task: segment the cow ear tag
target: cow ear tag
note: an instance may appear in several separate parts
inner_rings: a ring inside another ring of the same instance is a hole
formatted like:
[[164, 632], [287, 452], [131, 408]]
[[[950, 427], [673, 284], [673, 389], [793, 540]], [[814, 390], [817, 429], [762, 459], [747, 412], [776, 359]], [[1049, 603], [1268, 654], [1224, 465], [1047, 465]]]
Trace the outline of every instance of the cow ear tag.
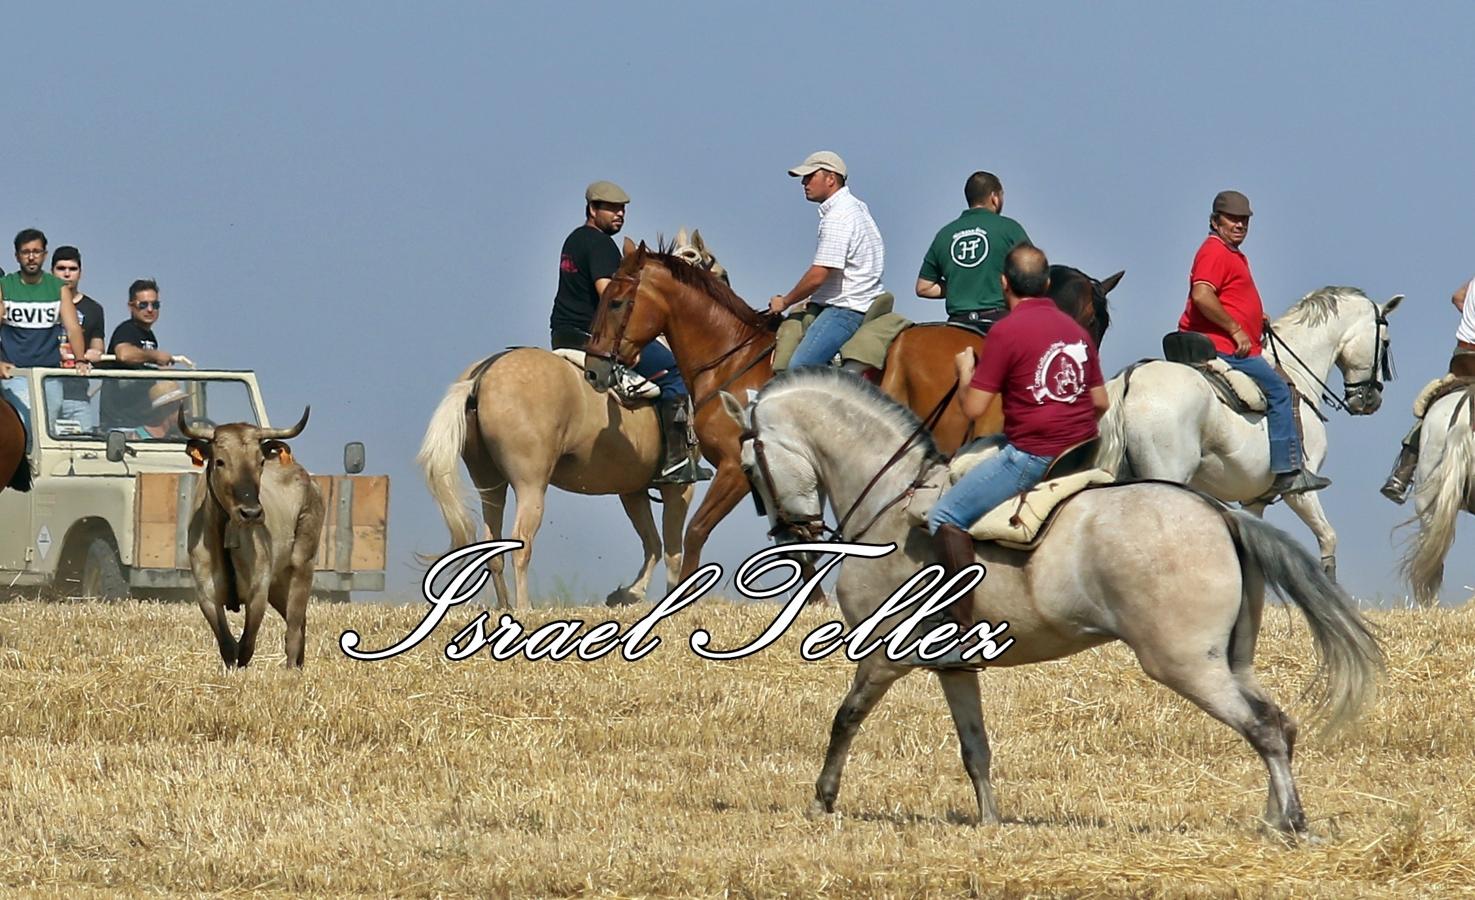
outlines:
[[191, 459], [192, 463], [195, 467], [204, 467], [206, 458], [202, 448], [192, 441], [187, 448], [187, 452]]
[[293, 461], [292, 454], [288, 445], [279, 441], [270, 441], [265, 448], [265, 452], [268, 458], [275, 459], [283, 465], [290, 465]]

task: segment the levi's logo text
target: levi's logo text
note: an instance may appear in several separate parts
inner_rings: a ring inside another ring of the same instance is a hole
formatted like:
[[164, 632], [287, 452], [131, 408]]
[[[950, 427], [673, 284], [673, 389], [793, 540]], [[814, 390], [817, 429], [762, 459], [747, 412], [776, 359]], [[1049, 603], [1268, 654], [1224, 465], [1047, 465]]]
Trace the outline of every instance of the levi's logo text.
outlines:
[[34, 303], [20, 302], [5, 302], [4, 317], [5, 324], [19, 328], [49, 328], [59, 323], [59, 301]]

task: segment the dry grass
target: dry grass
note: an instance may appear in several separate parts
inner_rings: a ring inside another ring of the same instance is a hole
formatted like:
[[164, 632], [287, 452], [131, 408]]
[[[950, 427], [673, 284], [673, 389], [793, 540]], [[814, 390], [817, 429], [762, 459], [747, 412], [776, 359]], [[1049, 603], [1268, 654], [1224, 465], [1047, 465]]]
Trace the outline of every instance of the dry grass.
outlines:
[[[1143, 675], [1120, 645], [1055, 663], [983, 676], [1003, 828], [972, 828], [972, 799], [944, 702], [931, 676], [904, 678], [861, 731], [845, 776], [836, 819], [805, 818], [832, 716], [853, 669], [842, 660], [803, 664], [796, 639], [830, 614], [810, 611], [782, 647], [734, 664], [704, 663], [685, 649], [685, 636], [700, 623], [729, 645], [759, 632], [773, 609], [705, 601], [660, 629], [667, 642], [642, 663], [445, 662], [439, 649], [472, 614], [461, 608], [422, 646], [387, 663], [353, 663], [337, 653], [337, 635], [352, 626], [375, 648], [407, 634], [421, 608], [378, 605], [314, 608], [306, 673], [280, 669], [282, 624], [271, 612], [255, 668], [225, 674], [197, 609], [147, 604], [0, 604], [0, 885], [62, 895], [126, 893], [376, 895], [877, 895], [1397, 896], [1475, 892], [1475, 731], [1471, 725], [1475, 610], [1375, 614], [1389, 644], [1390, 676], [1357, 732], [1327, 741], [1305, 728], [1296, 767], [1303, 799], [1323, 843], [1288, 848], [1258, 831], [1266, 773], [1243, 741]], [[1311, 675], [1306, 629], [1277, 608], [1267, 616], [1259, 663], [1268, 687], [1291, 706]]]

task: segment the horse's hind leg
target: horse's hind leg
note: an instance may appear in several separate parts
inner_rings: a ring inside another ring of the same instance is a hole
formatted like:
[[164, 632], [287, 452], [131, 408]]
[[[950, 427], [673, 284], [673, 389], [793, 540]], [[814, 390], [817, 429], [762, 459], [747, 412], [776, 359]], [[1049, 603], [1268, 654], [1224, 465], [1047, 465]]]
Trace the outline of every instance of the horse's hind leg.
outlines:
[[643, 600], [661, 551], [661, 539], [653, 518], [648, 495], [642, 490], [619, 495], [626, 514], [640, 537], [643, 553], [642, 566], [636, 578], [628, 588], [619, 587], [607, 594], [606, 605], [611, 606], [633, 604]]
[[527, 575], [532, 553], [533, 542], [542, 522], [547, 488], [547, 482], [535, 483], [524, 483], [512, 485], [517, 498], [512, 538], [522, 543], [521, 547], [512, 553], [515, 585], [513, 609], [522, 610], [531, 609], [531, 601], [528, 591]]
[[1267, 823], [1281, 831], [1302, 835], [1307, 832], [1307, 825], [1290, 769], [1290, 756], [1296, 727], [1272, 700], [1251, 681], [1247, 684], [1243, 676], [1232, 671], [1225, 657], [1228, 640], [1203, 655], [1194, 654], [1189, 648], [1193, 641], [1181, 640], [1172, 648], [1135, 649], [1146, 673], [1193, 702], [1212, 716], [1228, 725], [1244, 737], [1259, 753], [1269, 772], [1269, 798], [1266, 809]]
[[1325, 515], [1318, 495], [1312, 491], [1285, 496], [1286, 503], [1311, 530], [1316, 538], [1319, 548], [1322, 566], [1329, 579], [1336, 581], [1336, 562], [1337, 536]]
[[810, 807], [811, 814], [833, 813], [841, 776], [851, 743], [862, 722], [889, 688], [906, 670], [879, 664], [882, 656], [878, 653], [861, 660], [851, 687], [833, 719], [830, 739], [823, 767], [816, 784], [816, 796]]
[[[483, 487], [480, 479], [476, 478], [479, 496], [481, 500], [484, 523], [487, 539], [494, 541], [502, 540], [504, 532], [504, 518], [508, 485], [504, 478], [493, 487]], [[507, 586], [504, 573], [505, 563], [503, 554], [497, 554], [489, 563], [498, 608], [506, 609], [510, 606]]]
[[991, 753], [983, 721], [978, 679], [978, 673], [970, 671], [941, 671], [939, 677], [959, 736], [962, 759], [975, 791], [980, 824], [994, 825], [1000, 822], [989, 775]]
[[683, 531], [695, 488], [694, 484], [661, 485], [662, 506], [662, 539], [667, 578], [666, 592], [670, 593], [678, 584], [683, 558]]

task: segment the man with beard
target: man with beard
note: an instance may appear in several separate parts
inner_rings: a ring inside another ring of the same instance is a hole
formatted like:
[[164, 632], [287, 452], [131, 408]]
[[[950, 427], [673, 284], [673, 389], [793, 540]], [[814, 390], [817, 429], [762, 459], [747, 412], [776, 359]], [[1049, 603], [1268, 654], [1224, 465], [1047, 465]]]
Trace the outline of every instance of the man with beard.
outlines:
[[[73, 288], [54, 275], [43, 271], [47, 252], [47, 237], [37, 229], [25, 229], [16, 235], [13, 245], [20, 270], [0, 278], [0, 346], [0, 387], [27, 423], [27, 453], [33, 444], [29, 420], [30, 398], [25, 380], [13, 375], [14, 367], [55, 367], [61, 365], [60, 343], [65, 339], [75, 346], [85, 346], [77, 317]], [[54, 413], [60, 406], [61, 381], [56, 378], [46, 382], [48, 395], [57, 392], [48, 406]], [[90, 363], [82, 358], [75, 367], [80, 375], [90, 374]]]

